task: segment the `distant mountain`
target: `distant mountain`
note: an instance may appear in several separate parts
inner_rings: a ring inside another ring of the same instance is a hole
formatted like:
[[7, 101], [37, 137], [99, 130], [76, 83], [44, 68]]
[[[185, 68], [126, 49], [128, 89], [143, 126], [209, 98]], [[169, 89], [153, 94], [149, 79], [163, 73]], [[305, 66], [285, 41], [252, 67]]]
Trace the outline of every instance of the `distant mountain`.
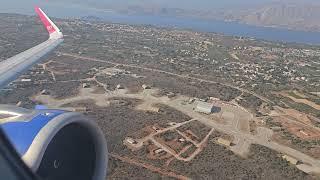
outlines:
[[275, 3], [262, 6], [254, 9], [250, 9], [242, 11], [236, 11], [232, 13], [228, 14], [230, 19], [239, 21], [244, 23], [256, 25], [261, 26], [268, 26], [283, 27], [293, 29], [312, 31], [320, 31], [320, 4], [310, 3], [285, 3], [281, 2], [279, 3]]
[[279, 1], [271, 3], [255, 4], [240, 7], [213, 8], [209, 10], [199, 9], [185, 9], [181, 8], [165, 7], [153, 4], [120, 6], [116, 7], [116, 11], [128, 14], [157, 15], [179, 17], [190, 17], [204, 19], [210, 19], [230, 21], [235, 21], [247, 24], [259, 26], [268, 26], [291, 29], [309, 31], [320, 31], [320, 2], [308, 0], [303, 2], [294, 0], [290, 1], [287, 0], [283, 1]]
[[95, 16], [85, 16], [80, 18], [82, 19], [80, 20], [89, 21], [95, 22], [99, 21], [103, 21], [104, 20], [100, 18]]
[[[176, 17], [197, 18], [202, 19], [232, 21], [259, 26], [269, 26], [273, 27], [309, 31], [320, 31], [320, 0], [240, 0], [224, 0], [219, 2], [211, 0], [186, 0], [182, 2], [181, 0], [136, 0], [132, 1], [124, 0], [106, 0], [104, 1], [94, 0], [87, 2], [80, 0], [70, 0], [76, 9], [78, 4], [82, 8], [88, 8], [88, 11], [92, 11], [111, 10], [119, 13], [133, 15], [150, 15]], [[96, 19], [96, 17], [84, 17], [84, 19], [92, 21], [100, 21], [100, 19]], [[61, 0], [57, 0], [57, 3], [65, 2]]]

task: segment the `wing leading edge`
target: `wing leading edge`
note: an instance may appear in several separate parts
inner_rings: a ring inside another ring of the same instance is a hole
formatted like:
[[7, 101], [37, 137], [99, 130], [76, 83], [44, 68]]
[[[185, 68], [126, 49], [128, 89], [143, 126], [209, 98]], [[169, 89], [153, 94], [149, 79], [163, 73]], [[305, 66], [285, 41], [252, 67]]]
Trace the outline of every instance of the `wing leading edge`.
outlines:
[[49, 34], [49, 39], [46, 41], [34, 47], [27, 50], [8, 59], [0, 62], [0, 89], [16, 79], [30, 68], [35, 64], [41, 61], [43, 56], [44, 56], [56, 48], [56, 47], [63, 42], [63, 35], [59, 29], [48, 17], [39, 7], [35, 7], [35, 10]]

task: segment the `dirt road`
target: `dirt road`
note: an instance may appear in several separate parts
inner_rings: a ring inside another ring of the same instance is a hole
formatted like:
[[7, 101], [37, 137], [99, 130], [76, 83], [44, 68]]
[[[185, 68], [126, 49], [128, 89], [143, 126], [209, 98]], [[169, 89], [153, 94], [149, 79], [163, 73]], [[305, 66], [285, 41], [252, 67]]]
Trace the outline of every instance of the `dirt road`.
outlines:
[[141, 167], [145, 168], [153, 172], [154, 172], [167, 176], [172, 177], [178, 179], [184, 180], [188, 180], [191, 179], [185, 176], [181, 175], [180, 175], [168, 170], [164, 170], [163, 168], [159, 168], [152, 165], [140, 162], [137, 160], [127, 157], [120, 156], [116, 154], [110, 153], [110, 156], [116, 159], [118, 159], [124, 162], [135, 165]]
[[[129, 94], [125, 91], [119, 91], [109, 92], [105, 94], [96, 94], [92, 93], [93, 89], [82, 89], [79, 96], [61, 100], [56, 100], [49, 96], [40, 96], [34, 97], [38, 100], [40, 100], [46, 104], [53, 107], [57, 107], [61, 106], [65, 103], [69, 103], [76, 100], [80, 100], [93, 99], [96, 103], [100, 105], [105, 106], [109, 98], [117, 97], [139, 99], [143, 100], [145, 103], [150, 104], [155, 102], [166, 105], [179, 111], [205, 124], [209, 127], [216, 129], [218, 131], [234, 136], [237, 141], [234, 143], [239, 143], [239, 145], [232, 149], [236, 153], [242, 155], [247, 152], [251, 144], [258, 144], [269, 148], [281, 153], [294, 157], [304, 163], [303, 168], [308, 171], [314, 173], [320, 173], [320, 161], [294, 149], [271, 141], [272, 132], [270, 129], [259, 127], [255, 135], [241, 131], [238, 126], [221, 124], [214, 121], [209, 116], [198, 113], [193, 110], [195, 104], [188, 104], [182, 103], [189, 99], [189, 97], [179, 96], [174, 99], [170, 99], [166, 97], [156, 97], [151, 95], [155, 93], [154, 91], [147, 91], [149, 95], [146, 92], [138, 94]], [[155, 145], [158, 142], [154, 141]], [[159, 142], [158, 146], [162, 145]]]
[[81, 56], [73, 54], [65, 53], [59, 53], [62, 55], [75, 58], [78, 60], [92, 61], [105, 63], [110, 64], [117, 66], [121, 65], [121, 66], [139, 69], [142, 69], [148, 71], [161, 73], [177, 77], [181, 78], [194, 80], [202, 82], [204, 82], [212, 84], [220, 84], [225, 86], [228, 87], [239, 90], [239, 91], [247, 93], [252, 95], [262, 100], [263, 101], [273, 104], [273, 102], [267, 98], [256, 93], [242, 88], [231, 85], [232, 84], [218, 82], [210, 80], [193, 77], [189, 75], [182, 75], [166, 71], [152, 68], [148, 68], [136, 65], [125, 64], [112, 62], [113, 61], [101, 60], [96, 58]]

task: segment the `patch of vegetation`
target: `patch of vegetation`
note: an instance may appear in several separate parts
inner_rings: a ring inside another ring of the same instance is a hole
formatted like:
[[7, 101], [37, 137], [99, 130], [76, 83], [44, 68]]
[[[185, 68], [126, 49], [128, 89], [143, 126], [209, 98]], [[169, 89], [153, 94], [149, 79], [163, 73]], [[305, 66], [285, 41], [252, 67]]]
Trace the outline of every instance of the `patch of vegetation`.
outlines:
[[137, 166], [132, 164], [126, 163], [111, 157], [110, 156], [108, 163], [108, 168], [107, 175], [108, 175], [107, 179], [128, 179], [128, 177], [139, 177], [139, 179], [161, 179], [162, 177], [160, 174], [149, 171], [142, 167]]
[[268, 117], [266, 120], [266, 125], [269, 127], [282, 127], [282, 124], [279, 122], [274, 121], [272, 117]]
[[295, 93], [291, 91], [288, 93], [288, 95], [293, 97], [297, 99], [304, 99], [304, 98], [299, 96]]
[[198, 148], [196, 146], [192, 145], [187, 151], [181, 154], [181, 157], [186, 158], [187, 158], [194, 152], [196, 152], [194, 151]]
[[320, 111], [314, 108], [303, 103], [293, 103], [295, 104], [290, 104], [292, 108], [293, 108], [301, 112], [309, 113], [315, 116], [316, 117], [320, 118]]
[[259, 107], [262, 105], [263, 101], [255, 96], [252, 95], [247, 93], [243, 93], [242, 98], [240, 101], [237, 101], [239, 104], [240, 105], [246, 108], [251, 109], [254, 113], [258, 114], [259, 110]]
[[170, 164], [170, 168], [180, 173], [184, 174], [193, 179], [263, 179], [261, 180], [279, 179], [283, 180], [296, 179], [303, 180], [312, 178], [311, 176], [306, 174], [299, 170], [294, 166], [289, 165], [288, 162], [279, 157], [278, 153], [265, 147], [258, 145], [252, 145], [250, 149], [251, 151], [249, 158], [243, 159], [224, 147], [210, 142], [207, 147], [197, 156], [191, 162], [187, 163], [175, 160]]
[[199, 140], [202, 140], [208, 133], [212, 129], [198, 121], [193, 121], [189, 123], [179, 127], [178, 130], [182, 132], [189, 130], [191, 130], [194, 134], [200, 138]]
[[166, 142], [171, 141], [172, 141], [178, 137], [179, 135], [177, 132], [173, 131], [166, 131], [166, 132], [159, 135], [157, 136], [159, 136], [165, 140]]
[[[279, 99], [284, 102], [289, 106], [289, 107], [301, 112], [313, 115], [314, 116], [320, 118], [320, 111], [310, 106], [303, 103], [297, 103], [293, 101], [289, 98], [281, 96], [279, 96]], [[286, 108], [288, 107], [283, 107]]]
[[302, 140], [298, 137], [294, 136], [293, 134], [288, 131], [284, 129], [282, 132], [282, 136], [284, 139], [291, 140], [289, 141], [293, 144], [292, 145], [299, 149], [305, 149], [309, 150], [315, 146], [319, 146], [320, 144], [320, 140], [309, 140], [311, 141], [306, 140]]

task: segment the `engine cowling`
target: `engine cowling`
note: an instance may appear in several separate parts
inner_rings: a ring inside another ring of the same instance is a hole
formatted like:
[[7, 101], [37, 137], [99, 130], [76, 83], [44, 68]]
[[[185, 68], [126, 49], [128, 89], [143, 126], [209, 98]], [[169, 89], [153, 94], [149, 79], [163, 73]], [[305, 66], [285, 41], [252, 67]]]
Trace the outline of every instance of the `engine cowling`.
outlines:
[[1, 127], [16, 150], [23, 160], [31, 170], [43, 179], [54, 180], [69, 180], [73, 179], [82, 180], [86, 180], [90, 179], [99, 180], [105, 179], [107, 166], [107, 147], [104, 135], [94, 122], [83, 115], [79, 113], [41, 108], [32, 111], [25, 109], [13, 106], [1, 105], [0, 111], [15, 115], [7, 118], [1, 122]]

